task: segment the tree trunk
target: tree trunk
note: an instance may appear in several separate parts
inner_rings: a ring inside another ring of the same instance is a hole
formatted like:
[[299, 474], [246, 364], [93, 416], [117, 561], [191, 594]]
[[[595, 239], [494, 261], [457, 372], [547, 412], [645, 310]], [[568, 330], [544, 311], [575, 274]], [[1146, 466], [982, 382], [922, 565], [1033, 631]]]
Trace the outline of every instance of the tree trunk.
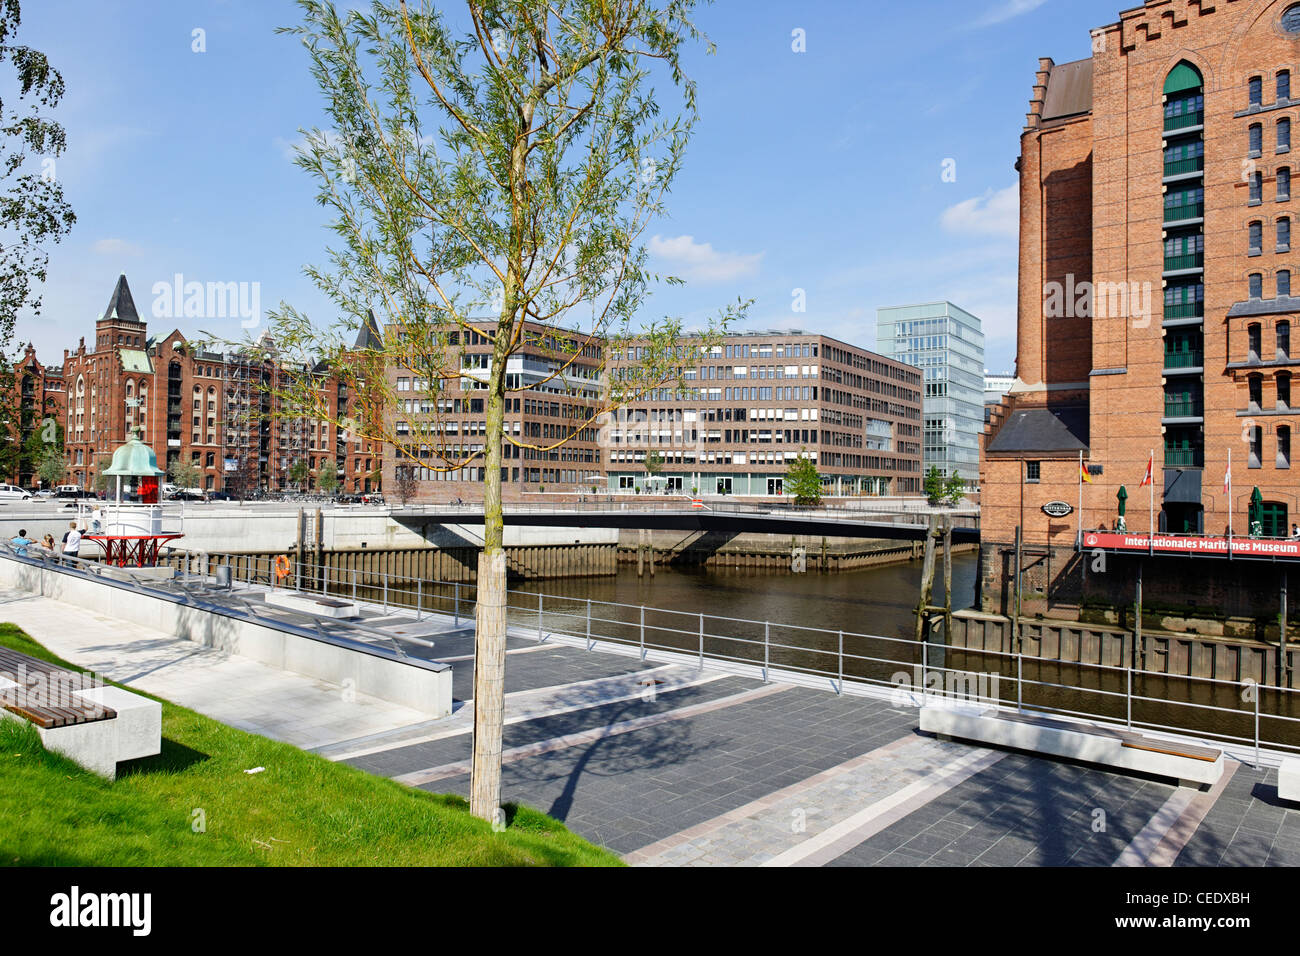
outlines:
[[474, 725], [471, 786], [471, 812], [482, 819], [498, 822], [501, 792], [501, 762], [504, 709], [504, 676], [506, 660], [506, 558], [503, 546], [503, 524], [501, 472], [505, 374], [504, 335], [498, 335], [486, 403], [484, 501], [484, 546], [479, 558], [475, 634]]

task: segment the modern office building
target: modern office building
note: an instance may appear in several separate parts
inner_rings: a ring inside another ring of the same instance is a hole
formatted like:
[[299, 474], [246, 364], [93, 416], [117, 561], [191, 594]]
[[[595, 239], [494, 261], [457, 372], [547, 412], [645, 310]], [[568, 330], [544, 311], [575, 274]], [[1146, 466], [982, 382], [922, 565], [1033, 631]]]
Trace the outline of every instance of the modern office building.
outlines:
[[983, 427], [984, 339], [980, 319], [947, 301], [882, 308], [877, 310], [877, 349], [882, 354], [922, 370], [924, 388], [923, 409], [924, 429], [922, 471], [937, 467], [944, 476], [959, 474], [973, 489], [979, 477], [979, 436]]
[[[528, 322], [519, 351], [507, 358], [504, 428], [512, 440], [502, 443], [502, 495], [509, 498], [537, 491], [583, 493], [606, 485], [599, 452], [597, 415], [603, 391], [603, 346], [581, 333]], [[384, 487], [392, 494], [399, 488], [398, 475], [411, 482], [409, 497], [416, 500], [481, 499], [486, 428], [485, 399], [493, 349], [487, 336], [495, 326], [494, 320], [473, 321], [471, 330], [448, 332], [447, 355], [459, 357], [460, 375], [444, 378], [436, 399], [431, 397], [429, 383], [411, 372], [418, 362], [402, 362], [403, 344], [396, 338], [390, 344], [394, 361], [387, 374], [396, 405], [387, 410], [397, 444], [386, 447], [383, 464]], [[403, 335], [397, 324], [385, 330], [389, 338]], [[414, 350], [428, 349], [417, 342]]]
[[[921, 378], [917, 369], [830, 337], [796, 331], [765, 331], [730, 335], [703, 351], [701, 339], [686, 340], [679, 349], [689, 393], [683, 396], [670, 388], [658, 389], [612, 415], [602, 443], [609, 489], [780, 496], [790, 462], [803, 454], [815, 461], [827, 495], [916, 494], [921, 491]], [[636, 362], [643, 343], [631, 342], [628, 353], [611, 355], [610, 373], [616, 381]]]
[[[1082, 572], [1075, 548], [1080, 531], [1085, 545], [1160, 551], [1158, 533], [1284, 537], [1298, 516], [1292, 441], [1300, 416], [1291, 381], [1300, 357], [1291, 354], [1291, 329], [1300, 312], [1291, 279], [1300, 260], [1292, 243], [1292, 125], [1300, 116], [1300, 94], [1293, 92], [1292, 75], [1300, 64], [1300, 4], [1286, 0], [1146, 0], [1091, 33], [1091, 58], [1062, 64], [1040, 59], [1020, 146], [1020, 281], [1016, 381], [984, 435], [982, 537], [985, 607], [1003, 604], [1016, 570], [1005, 559], [1017, 532], [1051, 578], [1033, 581], [1034, 600], [1081, 602], [1080, 587], [1101, 587], [1110, 579]], [[1199, 564], [1158, 557], [1147, 566], [1147, 589], [1171, 608], [1205, 601], [1205, 575], [1227, 576], [1246, 562]], [[1136, 544], [1099, 533], [1116, 527], [1144, 537]], [[1080, 454], [1090, 480], [1080, 481]], [[1230, 595], [1210, 598], [1225, 607]]]

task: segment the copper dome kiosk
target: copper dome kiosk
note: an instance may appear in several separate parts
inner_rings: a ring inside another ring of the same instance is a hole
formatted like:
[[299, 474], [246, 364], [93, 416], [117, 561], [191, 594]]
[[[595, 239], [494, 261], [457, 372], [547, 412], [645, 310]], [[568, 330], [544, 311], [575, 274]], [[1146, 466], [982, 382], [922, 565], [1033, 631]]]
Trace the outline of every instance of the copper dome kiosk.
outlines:
[[[155, 452], [135, 434], [115, 450], [110, 466], [101, 472], [114, 480], [111, 496], [104, 504], [83, 502], [80, 510], [86, 526], [85, 538], [100, 544], [104, 551], [104, 563], [120, 567], [156, 567], [160, 545], [182, 536], [180, 528], [164, 530], [164, 521], [179, 526], [179, 518], [165, 516], [160, 497], [160, 480], [166, 472], [158, 467]], [[124, 501], [123, 479], [134, 480], [134, 501]]]

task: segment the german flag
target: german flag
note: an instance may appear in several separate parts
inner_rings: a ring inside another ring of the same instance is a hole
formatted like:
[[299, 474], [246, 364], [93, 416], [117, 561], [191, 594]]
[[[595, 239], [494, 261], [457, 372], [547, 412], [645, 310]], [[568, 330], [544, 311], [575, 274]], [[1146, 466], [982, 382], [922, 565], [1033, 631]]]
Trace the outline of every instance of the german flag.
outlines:
[[1092, 480], [1086, 466], [1081, 461], [1080, 466], [1080, 477], [1083, 482], [1091, 483]]

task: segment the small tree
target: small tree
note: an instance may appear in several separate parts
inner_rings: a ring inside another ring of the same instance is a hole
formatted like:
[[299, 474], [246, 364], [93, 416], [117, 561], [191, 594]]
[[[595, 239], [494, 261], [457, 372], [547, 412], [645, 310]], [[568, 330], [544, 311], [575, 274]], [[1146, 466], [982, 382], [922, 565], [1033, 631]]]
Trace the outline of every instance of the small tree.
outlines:
[[789, 463], [783, 485], [785, 492], [794, 497], [795, 504], [799, 506], [818, 506], [822, 500], [822, 486], [821, 477], [814, 462], [805, 453], [806, 449], [801, 449], [800, 455]]
[[304, 459], [299, 459], [289, 466], [288, 473], [288, 479], [297, 489], [301, 491], [310, 478], [310, 467], [308, 461]]
[[923, 488], [931, 505], [938, 505], [945, 496], [945, 481], [943, 475], [937, 467], [932, 465], [926, 474], [924, 481]]
[[112, 463], [108, 456], [101, 456], [97, 462], [92, 485], [92, 490], [102, 493], [108, 491], [110, 486], [109, 481], [109, 476], [104, 474], [104, 470]]
[[61, 482], [67, 470], [67, 458], [62, 448], [58, 446], [50, 446], [37, 465], [36, 474], [41, 481], [43, 487], [49, 487]]
[[417, 493], [419, 484], [414, 466], [405, 465], [394, 468], [394, 492], [404, 506]]
[[964, 496], [966, 491], [966, 481], [957, 473], [955, 472], [949, 476], [943, 487], [943, 498], [949, 503], [954, 505], [960, 502]]
[[328, 460], [318, 469], [316, 484], [318, 489], [328, 495], [333, 495], [338, 490], [340, 483], [336, 462]]
[[200, 468], [192, 459], [188, 460], [178, 457], [168, 466], [168, 476], [173, 484], [182, 489], [190, 489], [198, 487], [202, 479], [202, 473]]

